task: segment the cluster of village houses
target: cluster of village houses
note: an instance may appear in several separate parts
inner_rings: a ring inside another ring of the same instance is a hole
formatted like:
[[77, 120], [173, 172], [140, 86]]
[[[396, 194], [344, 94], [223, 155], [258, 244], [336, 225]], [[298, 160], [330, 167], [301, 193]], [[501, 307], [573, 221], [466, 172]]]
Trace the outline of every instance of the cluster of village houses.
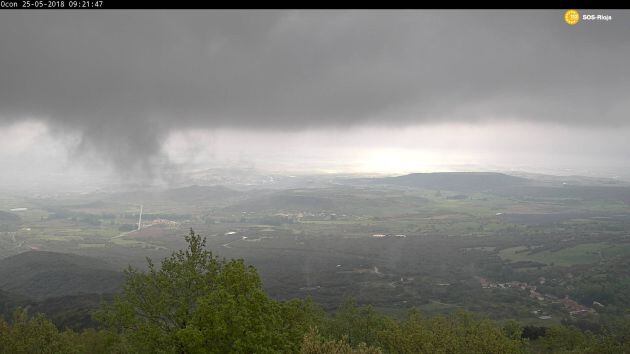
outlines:
[[[559, 298], [550, 294], [542, 294], [537, 291], [537, 285], [531, 285], [525, 282], [514, 281], [502, 283], [493, 282], [487, 279], [488, 278], [479, 277], [479, 281], [482, 288], [487, 289], [507, 289], [512, 288], [529, 291], [529, 296], [539, 301], [543, 301], [547, 300], [553, 303], [558, 303], [562, 304], [571, 316], [576, 316], [595, 313], [595, 309], [582, 305], [571, 299], [566, 294], [564, 298]], [[547, 281], [544, 277], [540, 277], [537, 282], [542, 285]], [[539, 319], [549, 319], [552, 317], [548, 315], [540, 315]], [[592, 305], [603, 307], [604, 305], [596, 301]], [[540, 314], [540, 310], [534, 311], [534, 313], [538, 315]]]

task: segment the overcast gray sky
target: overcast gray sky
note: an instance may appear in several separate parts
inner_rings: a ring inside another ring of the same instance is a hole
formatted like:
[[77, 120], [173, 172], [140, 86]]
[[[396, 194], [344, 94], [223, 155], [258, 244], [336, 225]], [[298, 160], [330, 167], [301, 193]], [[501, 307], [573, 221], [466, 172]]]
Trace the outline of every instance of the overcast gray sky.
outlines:
[[572, 27], [562, 21], [563, 10], [544, 11], [98, 11], [0, 12], [0, 140], [0, 162], [17, 172], [80, 168], [88, 170], [112, 168], [118, 175], [155, 177], [163, 168], [211, 166], [221, 160], [253, 162], [262, 167], [298, 169], [310, 166], [319, 170], [401, 172], [449, 164], [518, 167], [556, 165], [570, 168], [630, 165], [630, 11], [590, 11], [613, 16], [612, 21], [583, 21]]

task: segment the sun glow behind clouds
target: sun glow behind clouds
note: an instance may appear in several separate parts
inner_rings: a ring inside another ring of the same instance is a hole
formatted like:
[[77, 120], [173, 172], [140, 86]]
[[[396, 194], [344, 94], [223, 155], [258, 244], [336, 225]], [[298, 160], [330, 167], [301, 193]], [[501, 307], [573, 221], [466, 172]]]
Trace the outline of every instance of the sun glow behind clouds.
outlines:
[[427, 151], [398, 148], [379, 148], [381, 149], [366, 150], [360, 154], [355, 168], [353, 168], [354, 172], [389, 173], [396, 174], [400, 174], [416, 172], [430, 172], [438, 170], [443, 171], [448, 170], [448, 167], [444, 165], [444, 161], [449, 161], [449, 159], [445, 159], [443, 154]]
[[178, 163], [195, 165], [199, 167], [225, 164], [232, 165], [244, 164], [261, 169], [283, 171], [397, 173], [463, 170], [527, 170], [535, 172], [576, 173], [589, 173], [588, 168], [592, 170], [605, 166], [619, 166], [628, 161], [627, 138], [630, 132], [629, 128], [605, 129], [570, 128], [557, 125], [510, 122], [488, 122], [476, 124], [459, 124], [423, 125], [403, 127], [351, 127], [342, 129], [314, 130], [292, 132], [280, 131], [220, 129], [212, 130], [186, 130], [172, 133], [164, 144], [164, 151], [169, 158]]

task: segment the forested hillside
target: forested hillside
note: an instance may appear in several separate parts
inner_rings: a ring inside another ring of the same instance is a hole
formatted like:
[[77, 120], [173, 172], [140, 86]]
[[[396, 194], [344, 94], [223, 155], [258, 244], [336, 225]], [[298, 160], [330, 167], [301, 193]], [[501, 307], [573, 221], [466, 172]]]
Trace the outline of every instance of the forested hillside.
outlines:
[[50, 297], [58, 297], [70, 295], [112, 293], [119, 290], [124, 280], [122, 273], [115, 271], [115, 267], [100, 260], [93, 258], [70, 254], [39, 251], [26, 252], [0, 260], [0, 288], [15, 294], [38, 300]]
[[443, 316], [428, 317], [413, 309], [402, 319], [395, 319], [382, 314], [369, 306], [358, 306], [350, 299], [335, 313], [328, 314], [308, 300], [275, 301], [265, 293], [256, 269], [241, 260], [226, 260], [213, 256], [205, 247], [205, 239], [191, 231], [186, 237], [187, 248], [174, 253], [157, 267], [150, 261], [146, 273], [129, 267], [126, 272], [126, 281], [122, 293], [112, 301], [104, 301], [102, 307], [94, 315], [99, 325], [79, 332], [58, 328], [46, 317], [18, 308], [10, 318], [0, 322], [0, 352], [7, 353], [289, 353], [544, 353], [560, 352], [581, 353], [621, 353], [630, 351], [630, 321], [622, 321], [600, 333], [579, 330], [571, 326], [523, 327], [514, 321], [499, 323], [464, 312]]

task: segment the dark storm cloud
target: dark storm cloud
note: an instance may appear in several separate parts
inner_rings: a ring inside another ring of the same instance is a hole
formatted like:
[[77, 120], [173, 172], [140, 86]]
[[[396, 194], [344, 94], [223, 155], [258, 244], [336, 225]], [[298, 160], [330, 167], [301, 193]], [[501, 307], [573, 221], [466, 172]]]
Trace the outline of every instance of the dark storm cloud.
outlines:
[[309, 12], [183, 12], [97, 12], [74, 12], [0, 13], [0, 120], [7, 122], [33, 117], [46, 120], [56, 129], [70, 129], [82, 133], [81, 148], [94, 149], [121, 166], [150, 164], [159, 159], [160, 142], [173, 129], [226, 127], [292, 130], [373, 124], [396, 125], [491, 119], [515, 119], [577, 125], [609, 126], [625, 124], [630, 106], [630, 12], [605, 12], [613, 15], [613, 21], [583, 23], [571, 27], [562, 22], [562, 11], [535, 11]]

